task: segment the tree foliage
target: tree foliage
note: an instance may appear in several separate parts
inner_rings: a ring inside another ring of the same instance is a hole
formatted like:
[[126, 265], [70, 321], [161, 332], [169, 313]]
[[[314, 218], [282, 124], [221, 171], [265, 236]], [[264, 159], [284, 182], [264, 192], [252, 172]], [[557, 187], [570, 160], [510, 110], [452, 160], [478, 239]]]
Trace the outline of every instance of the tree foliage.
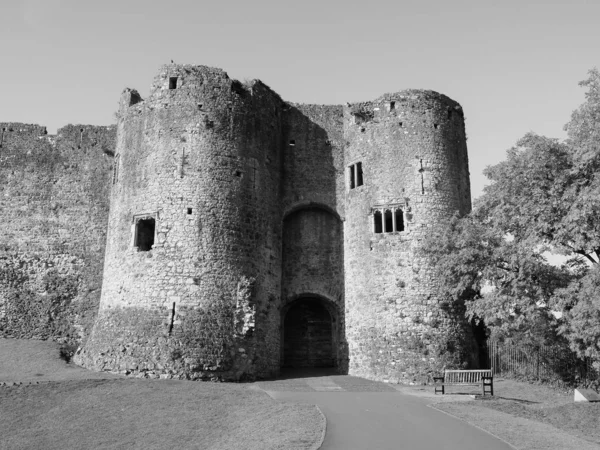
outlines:
[[[518, 141], [515, 147], [508, 151], [506, 160], [483, 171], [491, 183], [475, 203], [472, 213], [462, 218], [455, 217], [445, 229], [431, 236], [423, 245], [423, 251], [434, 259], [443, 294], [455, 302], [465, 302], [468, 317], [483, 320], [494, 336], [543, 343], [565, 339], [580, 356], [590, 356], [600, 360], [600, 220], [600, 71], [592, 69], [588, 78], [580, 84], [587, 89], [585, 102], [573, 113], [570, 121], [565, 127], [569, 137], [564, 142], [530, 133]], [[548, 263], [542, 254], [547, 250], [561, 253], [569, 258], [561, 268]]]

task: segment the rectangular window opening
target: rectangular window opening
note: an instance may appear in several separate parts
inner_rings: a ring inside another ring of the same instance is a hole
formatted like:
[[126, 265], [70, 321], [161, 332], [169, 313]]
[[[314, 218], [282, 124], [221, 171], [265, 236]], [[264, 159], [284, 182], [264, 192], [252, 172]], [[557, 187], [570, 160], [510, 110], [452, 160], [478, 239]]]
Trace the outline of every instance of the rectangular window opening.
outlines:
[[392, 212], [386, 209], [385, 214], [385, 227], [384, 232], [388, 233], [393, 231], [393, 223]]
[[349, 173], [350, 189], [354, 189], [356, 185], [355, 184], [355, 178], [354, 165], [353, 165], [349, 167]]
[[187, 214], [190, 215], [191, 215], [193, 210], [191, 209], [193, 208], [187, 208]]
[[177, 85], [178, 77], [170, 77], [169, 80], [169, 89], [171, 89], [172, 90], [177, 88]]
[[362, 163], [360, 162], [356, 164], [356, 186], [362, 186], [363, 184], [363, 178]]
[[452, 117], [452, 110], [448, 109], [447, 117], [449, 121]]
[[395, 110], [395, 101], [391, 101], [389, 105], [390, 111]]
[[374, 232], [378, 234], [382, 233], [383, 231], [382, 214], [379, 210], [374, 213]]
[[135, 247], [137, 247], [139, 251], [147, 251], [151, 250], [154, 244], [155, 228], [155, 218], [147, 218], [145, 219], [141, 219], [137, 221], [135, 229]]
[[289, 146], [295, 146], [295, 140], [290, 140], [289, 142]]
[[404, 231], [404, 224], [403, 211], [400, 209], [396, 209], [395, 214], [396, 229], [395, 231], [399, 232]]

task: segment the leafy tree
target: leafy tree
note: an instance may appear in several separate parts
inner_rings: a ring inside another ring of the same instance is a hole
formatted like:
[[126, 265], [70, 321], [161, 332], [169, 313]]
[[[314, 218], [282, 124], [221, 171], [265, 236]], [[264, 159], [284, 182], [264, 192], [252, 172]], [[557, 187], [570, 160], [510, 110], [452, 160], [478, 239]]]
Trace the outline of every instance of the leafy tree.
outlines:
[[[435, 260], [441, 290], [452, 302], [465, 302], [468, 317], [484, 320], [494, 336], [543, 343], [549, 340], [559, 341], [558, 332], [580, 356], [590, 356], [600, 360], [600, 225], [600, 210], [600, 72], [595, 68], [581, 85], [587, 89], [586, 100], [573, 114], [567, 126], [568, 139], [564, 142], [530, 133], [518, 141], [516, 146], [508, 151], [506, 160], [483, 171], [491, 183], [476, 202], [472, 213], [463, 218], [455, 218], [447, 228], [424, 243], [423, 251]], [[562, 267], [555, 267], [548, 264], [542, 254], [547, 249], [570, 257]], [[552, 310], [564, 313], [560, 319], [553, 317]]]
[[455, 217], [446, 228], [425, 241], [423, 249], [434, 262], [437, 277], [440, 281], [441, 294], [452, 303], [465, 306], [467, 318], [476, 322], [483, 320], [491, 334], [492, 338], [517, 341], [536, 344], [544, 344], [556, 337], [557, 320], [550, 310], [550, 299], [556, 289], [567, 286], [572, 276], [569, 272], [548, 264], [538, 250], [526, 241], [511, 237], [498, 228], [493, 227], [474, 214], [463, 218]]

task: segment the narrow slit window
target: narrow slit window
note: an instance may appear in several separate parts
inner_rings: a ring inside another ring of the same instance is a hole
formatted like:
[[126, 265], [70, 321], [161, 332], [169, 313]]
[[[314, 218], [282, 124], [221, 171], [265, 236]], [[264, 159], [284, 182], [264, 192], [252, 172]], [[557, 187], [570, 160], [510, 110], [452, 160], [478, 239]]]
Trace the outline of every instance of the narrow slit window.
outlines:
[[172, 90], [177, 88], [177, 85], [178, 77], [170, 77], [169, 80], [169, 89], [171, 89]]
[[362, 186], [363, 184], [363, 178], [362, 163], [360, 162], [356, 164], [356, 186]]
[[147, 251], [151, 250], [154, 244], [155, 228], [155, 218], [147, 218], [145, 219], [141, 219], [136, 223], [135, 246], [140, 251]]
[[349, 167], [349, 173], [350, 189], [354, 189], [356, 186], [355, 178], [354, 165], [353, 165]]
[[385, 218], [385, 225], [384, 232], [388, 233], [393, 231], [393, 221], [392, 212], [388, 210], [386, 210], [384, 220]]
[[389, 103], [389, 107], [390, 111], [395, 110], [395, 101], [392, 101]]
[[396, 209], [395, 212], [395, 221], [396, 229], [395, 231], [399, 232], [404, 231], [404, 224], [403, 211], [400, 209]]
[[452, 110], [448, 109], [447, 116], [447, 117], [449, 121], [452, 117]]
[[378, 234], [382, 233], [383, 231], [382, 213], [379, 211], [375, 211], [374, 216], [373, 214], [374, 220], [374, 232]]
[[113, 185], [117, 183], [118, 182], [119, 172], [120, 155], [116, 155], [114, 159], [113, 166], [113, 181], [112, 179]]

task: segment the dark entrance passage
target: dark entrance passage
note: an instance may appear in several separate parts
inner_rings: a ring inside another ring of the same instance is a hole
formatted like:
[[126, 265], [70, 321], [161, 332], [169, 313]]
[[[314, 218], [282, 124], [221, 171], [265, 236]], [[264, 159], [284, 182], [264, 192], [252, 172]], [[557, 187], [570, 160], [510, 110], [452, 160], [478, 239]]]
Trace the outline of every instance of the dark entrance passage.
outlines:
[[283, 367], [301, 368], [334, 367], [333, 327], [331, 315], [320, 299], [314, 298], [303, 298], [294, 302], [287, 312], [284, 319], [284, 332]]

